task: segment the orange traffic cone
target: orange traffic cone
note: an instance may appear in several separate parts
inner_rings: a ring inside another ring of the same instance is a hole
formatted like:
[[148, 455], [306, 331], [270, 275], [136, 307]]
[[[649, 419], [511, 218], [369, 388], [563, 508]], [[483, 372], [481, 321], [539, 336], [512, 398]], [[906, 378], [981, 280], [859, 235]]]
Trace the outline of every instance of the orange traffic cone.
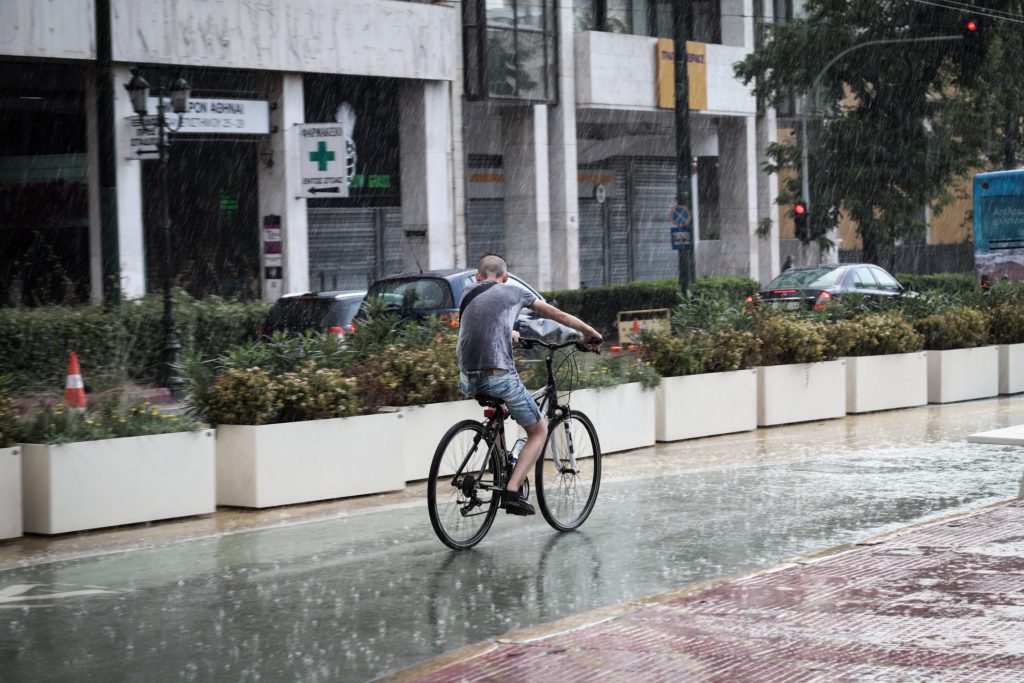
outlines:
[[87, 399], [78, 359], [76, 352], [71, 352], [68, 367], [67, 378], [65, 392], [65, 403], [69, 409], [74, 410], [84, 411], [87, 405]]

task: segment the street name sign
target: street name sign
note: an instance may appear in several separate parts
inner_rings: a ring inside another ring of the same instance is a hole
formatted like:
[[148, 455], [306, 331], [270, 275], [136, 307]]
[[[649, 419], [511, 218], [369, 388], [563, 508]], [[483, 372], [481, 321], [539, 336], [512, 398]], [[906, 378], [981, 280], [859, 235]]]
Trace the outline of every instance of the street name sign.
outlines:
[[[215, 134], [261, 135], [269, 133], [269, 106], [266, 100], [242, 100], [218, 98], [193, 98], [188, 101], [187, 111], [182, 114], [179, 134]], [[152, 158], [158, 154], [158, 137], [156, 132], [147, 133], [142, 130], [137, 116], [127, 117], [127, 138], [131, 158]], [[145, 118], [146, 127], [156, 129], [159, 98], [149, 97], [147, 106], [148, 114]], [[170, 103], [165, 98], [165, 103], [168, 108], [168, 121], [175, 127], [178, 123], [178, 115], [169, 110]]]
[[300, 184], [298, 197], [311, 198], [348, 198], [349, 188], [345, 127], [338, 123], [298, 124], [300, 160]]

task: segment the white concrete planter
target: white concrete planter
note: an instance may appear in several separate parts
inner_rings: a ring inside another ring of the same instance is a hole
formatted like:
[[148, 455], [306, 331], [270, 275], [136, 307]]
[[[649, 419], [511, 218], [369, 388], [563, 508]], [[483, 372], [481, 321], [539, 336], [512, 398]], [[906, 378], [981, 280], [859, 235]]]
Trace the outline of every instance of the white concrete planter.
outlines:
[[999, 357], [998, 346], [986, 346], [982, 347], [928, 352], [928, 403], [947, 403], [996, 396], [999, 391]]
[[0, 449], [0, 539], [16, 538], [22, 535], [23, 529], [22, 515], [21, 464], [21, 450], [18, 446]]
[[396, 426], [400, 433], [398, 448], [402, 459], [405, 481], [413, 481], [427, 478], [435, 451], [444, 434], [456, 423], [466, 419], [483, 420], [483, 408], [474, 400], [458, 401], [403, 408], [396, 414], [399, 422]]
[[846, 385], [845, 363], [842, 359], [813, 363], [758, 367], [758, 426], [766, 426], [842, 417], [846, 414]]
[[921, 351], [911, 353], [853, 357], [846, 357], [846, 413], [860, 413], [925, 405], [928, 401], [928, 352]]
[[1014, 394], [1024, 392], [1024, 343], [999, 345], [999, 394]]
[[656, 437], [658, 441], [672, 441], [751, 430], [757, 428], [757, 371], [753, 369], [664, 378], [656, 391]]
[[399, 449], [400, 440], [399, 419], [396, 413], [382, 414], [257, 426], [220, 425], [217, 431], [216, 452], [217, 474], [217, 505], [259, 508], [363, 495], [404, 488], [404, 467]]
[[654, 445], [655, 441], [655, 391], [646, 389], [638, 382], [599, 389], [582, 389], [571, 392], [571, 409], [580, 410], [588, 416], [596, 428], [602, 454], [606, 454]]
[[51, 445], [22, 444], [22, 483], [24, 526], [26, 532], [53, 534], [209, 513], [215, 511], [215, 442], [213, 430], [196, 431]]

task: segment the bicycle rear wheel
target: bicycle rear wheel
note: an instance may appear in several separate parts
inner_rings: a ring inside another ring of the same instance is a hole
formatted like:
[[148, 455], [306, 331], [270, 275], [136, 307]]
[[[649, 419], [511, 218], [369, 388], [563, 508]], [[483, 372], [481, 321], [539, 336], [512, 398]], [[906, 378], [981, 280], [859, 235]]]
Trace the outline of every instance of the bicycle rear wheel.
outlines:
[[454, 550], [471, 548], [483, 539], [493, 522], [498, 509], [500, 494], [489, 488], [496, 485], [497, 473], [490, 441], [483, 426], [479, 422], [467, 420], [455, 424], [443, 437], [435, 452], [428, 479], [428, 509], [431, 523], [439, 539]]
[[567, 415], [560, 416], [550, 423], [548, 436], [544, 451], [536, 466], [535, 474], [537, 497], [541, 512], [549, 525], [560, 531], [572, 530], [582, 525], [592, 511], [599, 491], [601, 474], [601, 452], [595, 428], [587, 417], [579, 411], [572, 411]]

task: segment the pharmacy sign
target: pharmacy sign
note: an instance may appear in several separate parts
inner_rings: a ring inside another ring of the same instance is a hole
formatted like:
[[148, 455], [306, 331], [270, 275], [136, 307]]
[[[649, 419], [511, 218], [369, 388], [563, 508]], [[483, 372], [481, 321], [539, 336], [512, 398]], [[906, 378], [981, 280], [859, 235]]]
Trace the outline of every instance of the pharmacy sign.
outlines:
[[308, 198], [341, 198], [348, 197], [349, 183], [346, 144], [346, 133], [342, 125], [337, 123], [298, 124], [301, 172], [300, 177], [301, 181], [298, 196]]

